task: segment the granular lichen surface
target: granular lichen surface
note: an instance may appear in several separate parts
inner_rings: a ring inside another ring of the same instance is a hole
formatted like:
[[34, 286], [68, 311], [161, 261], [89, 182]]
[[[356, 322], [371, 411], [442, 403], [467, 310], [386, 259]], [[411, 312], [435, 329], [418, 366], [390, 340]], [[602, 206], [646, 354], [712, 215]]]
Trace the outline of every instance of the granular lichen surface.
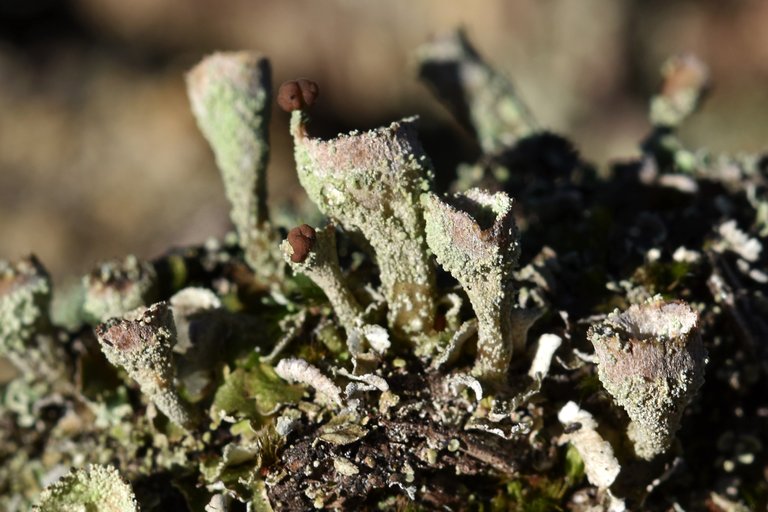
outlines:
[[[768, 232], [768, 158], [762, 154], [725, 155], [688, 147], [676, 128], [699, 109], [710, 77], [705, 65], [693, 56], [675, 57], [662, 67], [663, 85], [649, 103], [649, 135], [638, 143], [638, 155], [598, 170], [561, 135], [544, 132], [509, 80], [480, 58], [463, 33], [453, 33], [427, 43], [416, 52], [419, 75], [474, 137], [481, 155], [476, 161], [433, 164], [442, 148], [421, 146], [419, 120], [410, 116], [381, 128], [321, 139], [312, 132], [313, 106], [323, 101], [322, 85], [304, 77], [284, 83], [273, 99], [269, 60], [256, 52], [221, 52], [205, 59], [189, 73], [187, 82], [194, 115], [217, 160], [231, 207], [232, 236], [141, 260], [133, 256], [97, 264], [73, 289], [55, 290], [42, 263], [32, 256], [0, 264], [0, 353], [16, 367], [15, 376], [3, 384], [0, 405], [0, 509], [145, 511], [466, 510], [488, 511], [761, 510], [768, 504], [768, 397], [768, 276], [765, 243]], [[273, 100], [288, 112], [299, 181], [324, 217], [315, 224], [282, 207], [279, 223], [267, 207], [268, 123]], [[455, 176], [443, 190], [434, 176]]]

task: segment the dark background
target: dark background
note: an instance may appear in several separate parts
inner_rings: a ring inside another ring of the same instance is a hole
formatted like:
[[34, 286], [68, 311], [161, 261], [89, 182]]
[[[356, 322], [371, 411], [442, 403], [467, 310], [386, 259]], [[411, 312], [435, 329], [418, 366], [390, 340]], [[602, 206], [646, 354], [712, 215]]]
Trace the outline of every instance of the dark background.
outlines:
[[[204, 54], [219, 49], [257, 49], [272, 58], [275, 85], [295, 76], [310, 76], [321, 84], [321, 99], [315, 114], [317, 130], [328, 135], [344, 129], [369, 128], [405, 115], [421, 113], [428, 152], [471, 159], [472, 149], [456, 125], [441, 133], [433, 130], [450, 118], [413, 75], [412, 50], [432, 34], [463, 25], [480, 53], [514, 80], [522, 97], [544, 126], [572, 138], [585, 157], [603, 167], [609, 160], [632, 156], [648, 127], [645, 115], [647, 101], [658, 81], [658, 66], [668, 54], [693, 51], [711, 65], [715, 87], [704, 109], [683, 129], [683, 138], [691, 145], [731, 151], [765, 149], [768, 121], [768, 1], [485, 0], [478, 2], [437, 0], [376, 2], [367, 0], [283, 1], [221, 0], [0, 0], [0, 258], [15, 258], [34, 251], [59, 281], [90, 269], [98, 260], [132, 253], [152, 258], [171, 246], [199, 242], [228, 230], [227, 207], [210, 152], [188, 110], [183, 73]], [[305, 196], [296, 185], [286, 115], [275, 112], [272, 134], [273, 152], [270, 174], [271, 205], [302, 202]]]

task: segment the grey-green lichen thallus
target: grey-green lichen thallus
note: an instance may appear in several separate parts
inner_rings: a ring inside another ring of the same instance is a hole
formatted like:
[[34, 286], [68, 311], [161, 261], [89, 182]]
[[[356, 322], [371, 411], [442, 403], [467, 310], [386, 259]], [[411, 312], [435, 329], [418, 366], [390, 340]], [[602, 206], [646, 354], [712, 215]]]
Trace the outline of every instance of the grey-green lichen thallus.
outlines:
[[131, 378], [138, 383], [143, 393], [171, 420], [187, 430], [194, 430], [199, 418], [179, 394], [174, 383], [176, 375], [173, 352], [173, 347], [176, 342], [176, 331], [172, 312], [166, 302], [160, 302], [149, 307], [137, 320], [121, 319], [112, 319], [97, 327], [96, 332], [102, 350], [110, 363], [124, 369]]
[[112, 466], [90, 465], [84, 468], [72, 470], [41, 493], [39, 503], [32, 509], [36, 512], [63, 512], [86, 511], [124, 512], [136, 512], [140, 510], [132, 488], [121, 476], [117, 469]]
[[650, 110], [650, 119], [655, 126], [674, 127], [679, 125], [697, 109], [710, 86], [710, 79], [708, 67], [699, 59], [692, 55], [680, 55], [669, 58], [663, 65], [662, 69], [663, 83], [660, 91], [651, 99]]
[[[419, 143], [412, 117], [379, 129], [320, 140], [312, 135], [308, 112], [320, 99], [320, 86], [305, 77], [285, 83], [274, 98], [290, 115], [299, 179], [327, 219], [304, 224], [299, 210], [281, 208], [280, 232], [268, 215], [264, 195], [271, 90], [268, 61], [253, 52], [220, 53], [205, 58], [187, 77], [196, 121], [211, 144], [225, 184], [237, 237], [174, 250], [148, 262], [132, 257], [101, 264], [72, 289], [51, 297], [51, 279], [34, 257], [0, 265], [0, 352], [19, 367], [6, 382], [0, 365], [0, 510], [28, 510], [36, 499], [40, 511], [168, 509], [205, 511], [434, 508], [462, 510], [490, 502], [493, 509], [653, 510], [695, 494], [720, 506], [716, 492], [733, 478], [765, 503], [760, 447], [765, 437], [754, 413], [766, 404], [754, 400], [766, 378], [759, 348], [765, 261], [762, 155], [750, 155], [748, 161], [698, 155], [676, 140], [675, 126], [694, 111], [707, 80], [706, 69], [687, 57], [666, 66], [664, 87], [652, 106], [653, 132], [632, 168], [602, 175], [581, 162], [548, 168], [559, 157], [514, 94], [512, 83], [481, 60], [460, 32], [425, 45], [419, 52], [420, 73], [475, 134], [483, 156], [445, 190], [466, 191], [446, 196], [432, 185], [432, 167]], [[663, 468], [685, 409], [702, 384], [705, 359], [702, 336], [717, 349], [702, 406], [687, 409], [697, 419], [674, 444], [675, 460], [709, 463], [695, 488], [661, 483], [680, 474]], [[692, 213], [712, 229], [681, 230], [672, 226]], [[680, 180], [670, 201], [658, 212], [656, 193]], [[639, 193], [632, 202], [615, 201], [615, 191], [628, 188]], [[537, 340], [526, 363], [526, 336], [534, 321]], [[549, 205], [563, 198], [571, 205], [554, 216]], [[658, 292], [685, 298], [690, 304], [658, 297], [638, 303]], [[606, 304], [637, 304], [604, 316]], [[665, 234], [645, 240], [645, 225]], [[701, 450], [714, 435], [719, 449]], [[711, 204], [728, 204], [733, 219]], [[626, 416], [609, 401], [597, 378]]]
[[67, 377], [68, 367], [63, 347], [58, 341], [49, 316], [52, 289], [49, 274], [35, 256], [28, 256], [14, 263], [0, 260], [0, 356], [6, 356], [20, 372], [22, 376], [29, 379], [36, 378], [53, 381]]
[[82, 279], [82, 285], [84, 292], [84, 300], [82, 308], [84, 319], [89, 323], [96, 324], [115, 317], [119, 317], [128, 312], [152, 302], [157, 293], [157, 273], [150, 262], [140, 260], [132, 254], [120, 261], [110, 261], [104, 262]]
[[[364, 237], [372, 248], [379, 268], [383, 294], [387, 301], [389, 326], [397, 337], [408, 339], [413, 335], [430, 331], [433, 326], [435, 311], [434, 267], [427, 250], [420, 195], [430, 190], [433, 172], [431, 164], [418, 141], [414, 118], [403, 119], [386, 127], [362, 133], [353, 132], [327, 141], [309, 136], [305, 127], [308, 121], [307, 103], [302, 91], [308, 84], [293, 80], [282, 85], [278, 97], [290, 97], [293, 91], [297, 102], [281, 101], [281, 107], [292, 112], [291, 129], [295, 145], [295, 157], [299, 179], [309, 197], [321, 211], [350, 232]], [[302, 101], [297, 101], [300, 92]]]
[[605, 388], [626, 411], [631, 421], [628, 432], [639, 458], [649, 460], [666, 451], [673, 441], [685, 408], [703, 384], [706, 353], [699, 331], [699, 316], [689, 305], [678, 301], [668, 302], [657, 296], [642, 304], [630, 306], [623, 314], [615, 311], [601, 323], [591, 327], [588, 336], [594, 346], [598, 362], [598, 375]]
[[187, 74], [187, 87], [192, 109], [200, 129], [212, 148], [221, 174], [226, 194], [231, 206], [230, 217], [236, 229], [246, 261], [263, 283], [279, 281], [283, 265], [276, 248], [280, 240], [270, 225], [266, 199], [266, 172], [269, 155], [268, 129], [271, 109], [271, 68], [268, 60], [257, 52], [217, 52], [205, 58]]
[[295, 272], [303, 273], [322, 289], [329, 300], [337, 317], [347, 333], [347, 345], [357, 365], [360, 359], [370, 358], [372, 354], [366, 354], [365, 349], [372, 348], [374, 352], [383, 353], [390, 345], [388, 332], [382, 327], [367, 322], [364, 309], [347, 285], [339, 263], [336, 245], [335, 228], [332, 224], [317, 230], [305, 224], [291, 229], [281, 247], [286, 260]]
[[305, 274], [321, 288], [331, 303], [335, 313], [348, 334], [361, 326], [364, 310], [345, 283], [339, 263], [336, 247], [335, 229], [333, 225], [329, 225], [322, 229], [317, 230], [305, 224], [292, 229], [281, 246], [285, 258], [294, 271]]
[[457, 279], [467, 293], [478, 320], [478, 340], [477, 357], [472, 372], [474, 376], [486, 381], [503, 382], [514, 350], [523, 350], [525, 345], [525, 333], [513, 328], [512, 318], [514, 291], [512, 285], [512, 271], [517, 263], [519, 252], [518, 238], [512, 210], [513, 200], [503, 192], [491, 193], [477, 189], [473, 189], [445, 200], [432, 193], [424, 195], [422, 201], [425, 209], [427, 241], [438, 262]]

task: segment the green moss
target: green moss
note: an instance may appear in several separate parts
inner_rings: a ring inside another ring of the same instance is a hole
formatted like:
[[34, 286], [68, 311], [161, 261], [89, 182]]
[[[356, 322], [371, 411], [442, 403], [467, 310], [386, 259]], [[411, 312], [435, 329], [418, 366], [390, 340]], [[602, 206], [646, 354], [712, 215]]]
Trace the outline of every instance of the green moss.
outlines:
[[507, 484], [492, 500], [489, 510], [493, 512], [534, 512], [563, 511], [560, 503], [564, 490], [561, 483], [551, 481], [544, 477], [540, 478], [532, 477], [532, 478], [516, 480]]
[[667, 262], [655, 261], [646, 264], [638, 268], [633, 275], [633, 280], [640, 285], [645, 287], [651, 294], [660, 294], [674, 297], [676, 292], [683, 288], [688, 284], [696, 269], [694, 265], [690, 263], [682, 261], [673, 261]]
[[264, 363], [260, 363], [247, 368], [237, 368], [232, 371], [225, 371], [223, 381], [216, 392], [213, 401], [211, 415], [215, 422], [219, 422], [221, 418], [258, 420], [262, 416], [272, 414], [279, 405], [296, 402], [302, 397], [303, 387], [287, 384], [277, 376], [271, 366]]

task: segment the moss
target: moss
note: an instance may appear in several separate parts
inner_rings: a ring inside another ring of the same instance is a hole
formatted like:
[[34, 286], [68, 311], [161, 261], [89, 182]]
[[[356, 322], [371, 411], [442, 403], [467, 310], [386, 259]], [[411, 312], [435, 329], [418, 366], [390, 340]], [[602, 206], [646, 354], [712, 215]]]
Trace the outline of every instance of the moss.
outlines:
[[696, 266], [688, 262], [682, 261], [672, 261], [668, 262], [654, 261], [640, 267], [634, 272], [633, 280], [639, 284], [647, 288], [650, 293], [655, 294], [662, 294], [673, 295], [678, 290], [685, 287], [696, 270]]
[[534, 512], [559, 511], [563, 510], [559, 504], [563, 494], [563, 489], [558, 482], [553, 482], [545, 478], [537, 478], [533, 477], [528, 479], [521, 479], [508, 483], [493, 499], [490, 504], [489, 510], [493, 512], [513, 511], [518, 512]]

